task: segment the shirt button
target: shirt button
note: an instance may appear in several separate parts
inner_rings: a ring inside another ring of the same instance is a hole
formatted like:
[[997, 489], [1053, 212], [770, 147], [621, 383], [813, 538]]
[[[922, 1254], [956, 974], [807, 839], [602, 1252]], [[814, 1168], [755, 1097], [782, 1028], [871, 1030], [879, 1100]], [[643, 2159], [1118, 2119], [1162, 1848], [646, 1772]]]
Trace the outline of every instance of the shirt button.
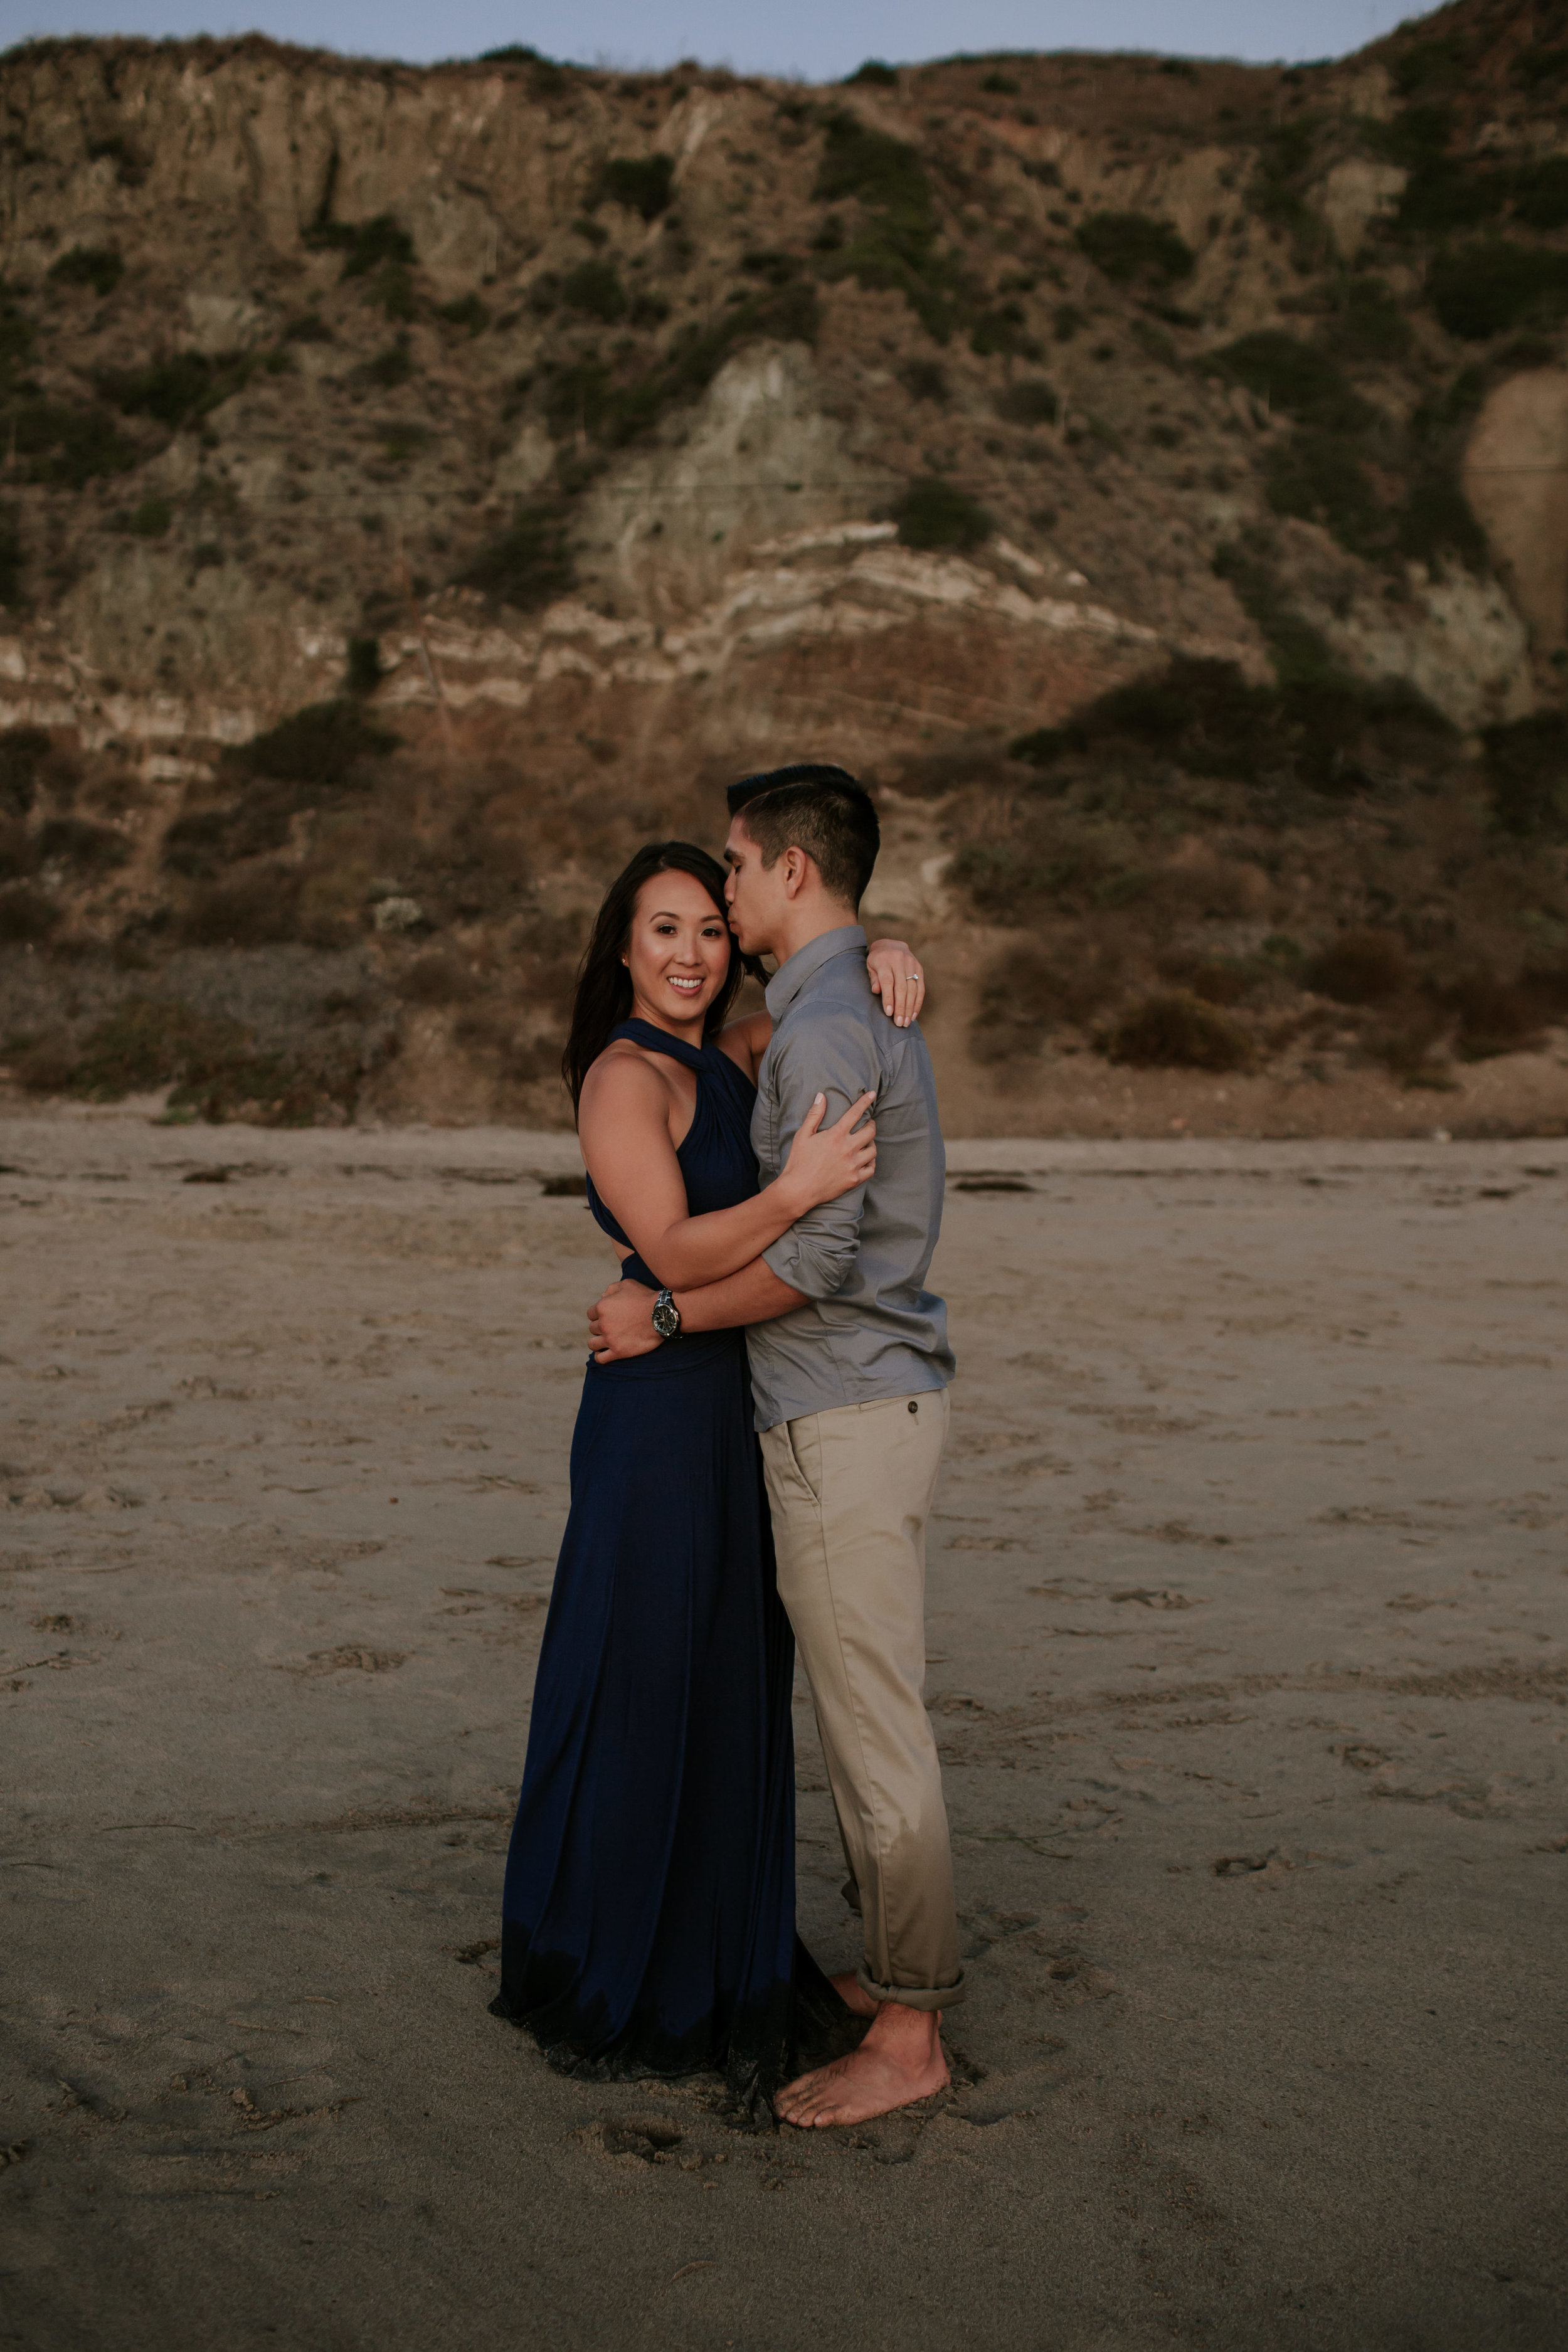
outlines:
[[910, 1400], [908, 1408], [910, 1414], [917, 1414], [919, 1409], [917, 1401]]

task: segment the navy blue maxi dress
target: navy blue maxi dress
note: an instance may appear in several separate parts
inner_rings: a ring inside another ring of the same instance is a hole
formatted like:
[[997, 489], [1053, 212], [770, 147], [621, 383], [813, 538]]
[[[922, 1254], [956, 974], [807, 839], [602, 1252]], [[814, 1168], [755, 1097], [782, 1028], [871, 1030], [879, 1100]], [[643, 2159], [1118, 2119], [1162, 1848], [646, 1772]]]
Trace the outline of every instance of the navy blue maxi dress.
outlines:
[[[541, 1652], [522, 1789], [505, 1874], [499, 2015], [529, 2029], [561, 2072], [609, 2078], [722, 2072], [731, 2101], [763, 2123], [778, 2084], [844, 2043], [850, 2015], [795, 1937], [792, 1631], [776, 1593], [771, 1529], [752, 1419], [744, 1334], [741, 1329], [679, 1337], [643, 1357], [588, 1367], [571, 1452], [571, 1505]], [[696, 1112], [678, 1155], [693, 1215], [731, 1207], [758, 1189], [749, 1129], [754, 1090], [738, 1067], [711, 1043], [698, 1050], [636, 1019], [613, 1033], [678, 1060], [697, 1074]], [[589, 1184], [592, 1211], [608, 1234], [627, 1241]], [[622, 1276], [658, 1288], [658, 1277], [634, 1255]]]

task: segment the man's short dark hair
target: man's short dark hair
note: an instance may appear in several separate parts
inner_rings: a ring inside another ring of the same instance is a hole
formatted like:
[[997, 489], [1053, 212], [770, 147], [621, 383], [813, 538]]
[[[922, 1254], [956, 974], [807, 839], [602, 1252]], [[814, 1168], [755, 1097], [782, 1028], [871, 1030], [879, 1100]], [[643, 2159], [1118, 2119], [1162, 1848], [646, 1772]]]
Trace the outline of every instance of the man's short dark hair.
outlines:
[[796, 846], [814, 860], [826, 891], [856, 909], [869, 882], [879, 846], [879, 826], [874, 804], [865, 788], [849, 772], [833, 764], [802, 762], [743, 778], [727, 789], [730, 815], [743, 815], [746, 831], [756, 844], [765, 867], [771, 868], [788, 847]]

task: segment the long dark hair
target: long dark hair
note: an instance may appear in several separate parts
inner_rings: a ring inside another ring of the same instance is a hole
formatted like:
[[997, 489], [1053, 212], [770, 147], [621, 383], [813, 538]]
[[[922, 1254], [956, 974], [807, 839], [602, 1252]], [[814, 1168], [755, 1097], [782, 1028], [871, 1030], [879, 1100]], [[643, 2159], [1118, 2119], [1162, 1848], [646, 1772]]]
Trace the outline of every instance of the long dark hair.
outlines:
[[[604, 1049], [612, 1031], [630, 1015], [633, 993], [629, 971], [623, 962], [638, 894], [646, 881], [662, 872], [678, 871], [690, 875], [703, 886], [727, 925], [724, 868], [713, 856], [695, 845], [676, 841], [644, 845], [612, 884], [601, 906], [579, 970], [569, 1034], [561, 1063], [575, 1109], [588, 1070]], [[729, 967], [724, 982], [705, 1013], [704, 1036], [710, 1036], [725, 1022], [745, 973], [761, 976], [757, 960], [742, 956], [731, 935]]]

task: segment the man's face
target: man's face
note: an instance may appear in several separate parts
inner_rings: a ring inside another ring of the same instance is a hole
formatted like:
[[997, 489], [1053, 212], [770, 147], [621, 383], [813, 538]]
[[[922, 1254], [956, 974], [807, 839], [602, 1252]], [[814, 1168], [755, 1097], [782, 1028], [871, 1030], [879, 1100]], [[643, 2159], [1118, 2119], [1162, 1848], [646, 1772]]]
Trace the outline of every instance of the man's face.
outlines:
[[749, 954], [771, 953], [788, 905], [786, 887], [787, 852], [770, 868], [763, 866], [761, 851], [745, 829], [741, 814], [731, 821], [724, 854], [730, 875], [724, 890], [731, 929], [742, 951]]

